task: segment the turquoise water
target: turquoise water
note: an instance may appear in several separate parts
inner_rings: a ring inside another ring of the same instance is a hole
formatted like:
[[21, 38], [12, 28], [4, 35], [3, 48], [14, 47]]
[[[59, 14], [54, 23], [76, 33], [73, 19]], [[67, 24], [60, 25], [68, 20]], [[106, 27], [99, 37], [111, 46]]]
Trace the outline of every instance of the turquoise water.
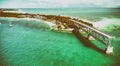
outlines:
[[[0, 18], [0, 22], [3, 24], [0, 24], [0, 66], [97, 66], [119, 66], [120, 57], [120, 48], [119, 50], [120, 44], [120, 28], [119, 21], [120, 21], [119, 17], [115, 17], [115, 15], [113, 15], [113, 18], [108, 18], [109, 16], [108, 14], [107, 18], [105, 15], [104, 19], [98, 20], [104, 22], [104, 21], [107, 22], [111, 21], [111, 22], [115, 23], [115, 25], [111, 24], [104, 27], [105, 28], [100, 27], [103, 31], [112, 35], [116, 37], [113, 43], [114, 51], [115, 52], [111, 55], [107, 55], [104, 53], [105, 45], [101, 43], [96, 40], [93, 40], [89, 41], [85, 38], [84, 34], [77, 34], [80, 36], [76, 36], [76, 33], [68, 33], [57, 31], [51, 30], [49, 26], [49, 25], [46, 24], [40, 21], [25, 19], [6, 18]], [[11, 21], [13, 25], [13, 27], [9, 27], [8, 22]], [[49, 13], [49, 10], [46, 10], [46, 12], [48, 11]], [[97, 15], [100, 17], [102, 16]], [[59, 9], [58, 12], [60, 12]], [[75, 15], [70, 15], [73, 16]], [[79, 16], [74, 16], [77, 17]]]
[[41, 14], [46, 14], [61, 15], [68, 16], [80, 18], [85, 19], [92, 21], [98, 21], [102, 19], [103, 18], [120, 18], [119, 14], [120, 16], [120, 9], [118, 8], [22, 8], [20, 9], [19, 10], [19, 11], [28, 13]]

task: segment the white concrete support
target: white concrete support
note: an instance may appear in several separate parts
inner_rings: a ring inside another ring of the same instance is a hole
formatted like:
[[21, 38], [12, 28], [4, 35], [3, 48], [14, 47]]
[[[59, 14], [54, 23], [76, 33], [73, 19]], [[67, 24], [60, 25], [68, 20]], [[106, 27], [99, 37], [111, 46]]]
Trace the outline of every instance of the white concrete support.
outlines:
[[113, 52], [113, 47], [110, 45], [108, 45], [105, 50], [106, 54], [112, 54]]
[[87, 38], [90, 40], [93, 39], [93, 38], [89, 33]]

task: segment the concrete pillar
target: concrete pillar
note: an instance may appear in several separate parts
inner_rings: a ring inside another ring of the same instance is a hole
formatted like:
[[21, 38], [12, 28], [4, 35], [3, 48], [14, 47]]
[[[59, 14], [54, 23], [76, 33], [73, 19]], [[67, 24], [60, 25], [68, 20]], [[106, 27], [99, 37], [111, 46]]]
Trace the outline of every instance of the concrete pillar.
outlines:
[[80, 29], [79, 29], [80, 32], [84, 30]]
[[93, 39], [93, 38], [89, 33], [87, 38], [90, 40]]
[[108, 45], [105, 50], [106, 54], [112, 54], [113, 52], [113, 47], [110, 45]]

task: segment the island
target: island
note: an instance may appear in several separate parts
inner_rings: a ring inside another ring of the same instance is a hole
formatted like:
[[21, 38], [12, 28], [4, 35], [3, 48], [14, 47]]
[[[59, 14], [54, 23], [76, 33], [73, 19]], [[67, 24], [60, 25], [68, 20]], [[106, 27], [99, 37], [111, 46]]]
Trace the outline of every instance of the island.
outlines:
[[[50, 26], [54, 29], [61, 30], [67, 30], [77, 28], [79, 27], [71, 20], [74, 20], [82, 23], [87, 25], [91, 27], [92, 27], [94, 26], [90, 23], [79, 19], [66, 16], [54, 15], [49, 15], [41, 14], [37, 14], [23, 13], [16, 13], [5, 11], [10, 9], [0, 9], [0, 17], [8, 17], [21, 18], [31, 18], [45, 21], [50, 22], [56, 25], [54, 26]], [[13, 10], [15, 9], [11, 9], [9, 10]]]

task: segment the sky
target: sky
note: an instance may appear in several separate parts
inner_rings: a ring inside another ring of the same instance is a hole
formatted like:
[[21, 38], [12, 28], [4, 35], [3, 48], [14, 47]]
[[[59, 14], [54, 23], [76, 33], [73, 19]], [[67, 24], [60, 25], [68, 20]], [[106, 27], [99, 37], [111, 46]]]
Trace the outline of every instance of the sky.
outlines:
[[64, 8], [79, 7], [83, 7], [81, 8], [86, 7], [86, 8], [93, 7], [100, 7], [104, 8], [102, 7], [109, 8], [116, 8], [120, 7], [120, 0], [0, 0], [0, 8]]

